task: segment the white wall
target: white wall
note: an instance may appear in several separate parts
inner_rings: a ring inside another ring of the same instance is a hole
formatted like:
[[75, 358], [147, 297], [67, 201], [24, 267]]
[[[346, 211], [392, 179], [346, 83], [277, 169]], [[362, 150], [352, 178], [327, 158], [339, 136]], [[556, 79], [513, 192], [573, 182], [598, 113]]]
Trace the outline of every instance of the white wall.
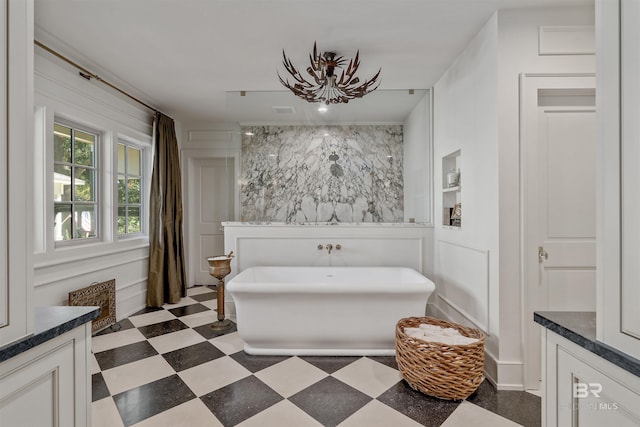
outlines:
[[[438, 301], [440, 313], [456, 320], [483, 328], [487, 334], [487, 375], [503, 389], [517, 389], [522, 387], [522, 305], [520, 267], [520, 226], [519, 73], [544, 73], [595, 72], [594, 55], [538, 56], [538, 30], [540, 26], [593, 26], [593, 7], [498, 11], [489, 21], [434, 87], [434, 181], [435, 265], [437, 292], [455, 296], [446, 301], [441, 297]], [[458, 230], [441, 227], [442, 157], [460, 148], [462, 227]], [[454, 263], [443, 256], [456, 257]]]
[[[70, 291], [110, 279], [116, 278], [116, 306], [118, 319], [125, 317], [145, 306], [148, 257], [148, 236], [125, 239], [118, 239], [115, 219], [117, 205], [112, 182], [105, 182], [115, 167], [113, 149], [119, 137], [131, 140], [148, 149], [146, 162], [143, 166], [148, 189], [152, 157], [152, 115], [150, 111], [118, 95], [98, 82], [86, 80], [77, 75], [77, 71], [37, 48], [35, 59], [35, 98], [36, 116], [35, 157], [35, 181], [33, 191], [35, 207], [34, 278], [35, 289], [34, 301], [37, 306], [65, 305]], [[101, 180], [100, 193], [105, 200], [100, 211], [102, 239], [96, 243], [56, 247], [53, 237], [51, 198], [46, 197], [51, 187], [49, 183], [52, 171], [53, 117], [63, 118], [99, 131], [101, 135], [100, 165], [104, 173], [100, 175]], [[148, 201], [148, 190], [143, 197]]]
[[[502, 214], [499, 221], [500, 247], [500, 359], [514, 367], [522, 361], [520, 338], [522, 334], [521, 287], [512, 285], [520, 282], [520, 260], [519, 219], [520, 189], [515, 183], [519, 182], [520, 170], [520, 156], [518, 143], [519, 133], [519, 89], [518, 80], [521, 73], [595, 73], [595, 55], [538, 55], [538, 30], [540, 26], [594, 26], [594, 7], [575, 8], [533, 9], [520, 11], [512, 10], [501, 11], [498, 15], [499, 47], [499, 160], [500, 180], [499, 187], [500, 201], [499, 210]], [[519, 375], [516, 367], [508, 376], [514, 383]]]
[[431, 139], [431, 90], [417, 104], [403, 124], [404, 137], [403, 144], [404, 151], [403, 155], [404, 199], [404, 221], [408, 223], [411, 217], [418, 223], [432, 223], [432, 208], [431, 185], [432, 164]]
[[[488, 353], [497, 353], [498, 319], [490, 310], [497, 312], [498, 278], [493, 272], [497, 271], [498, 237], [496, 231], [498, 227], [498, 169], [497, 77], [498, 65], [497, 58], [498, 44], [497, 15], [494, 15], [447, 71], [434, 87], [434, 241], [435, 273], [438, 296], [438, 306], [444, 315], [455, 320], [482, 328], [487, 336], [485, 347]], [[442, 158], [460, 149], [459, 167], [461, 176], [462, 227], [458, 229], [442, 227], [442, 188], [446, 186], [442, 181]]]

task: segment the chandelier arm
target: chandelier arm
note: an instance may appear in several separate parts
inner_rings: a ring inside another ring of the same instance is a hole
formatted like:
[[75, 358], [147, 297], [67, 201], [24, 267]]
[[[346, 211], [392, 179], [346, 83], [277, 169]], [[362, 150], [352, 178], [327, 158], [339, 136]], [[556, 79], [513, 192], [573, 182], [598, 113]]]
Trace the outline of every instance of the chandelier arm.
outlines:
[[[350, 99], [360, 98], [378, 88], [380, 84], [378, 80], [381, 69], [370, 79], [366, 80], [360, 84], [360, 79], [356, 75], [359, 68], [359, 50], [354, 57], [348, 61], [342, 56], [338, 56], [333, 52], [318, 52], [317, 43], [314, 42], [313, 53], [309, 55], [310, 66], [305, 69], [312, 80], [306, 80], [301, 71], [296, 68], [283, 49], [283, 65], [294, 82], [290, 82], [277, 73], [281, 84], [290, 90], [297, 96], [309, 102], [322, 102], [330, 104], [348, 103]], [[339, 77], [337, 68], [341, 69]]]

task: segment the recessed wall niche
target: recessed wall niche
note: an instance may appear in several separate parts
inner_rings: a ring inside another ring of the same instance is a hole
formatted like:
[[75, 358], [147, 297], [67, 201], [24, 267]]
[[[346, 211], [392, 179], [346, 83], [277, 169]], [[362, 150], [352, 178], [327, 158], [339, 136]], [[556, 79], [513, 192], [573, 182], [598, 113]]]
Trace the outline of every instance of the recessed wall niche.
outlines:
[[444, 226], [460, 228], [462, 223], [461, 183], [460, 160], [460, 149], [447, 155], [442, 158], [442, 205], [443, 209], [442, 218], [442, 223]]
[[242, 128], [241, 173], [240, 195], [241, 199], [241, 219], [245, 221], [307, 223], [344, 222], [349, 223], [372, 222], [403, 222], [403, 130], [401, 125], [349, 125], [345, 126], [254, 126]]

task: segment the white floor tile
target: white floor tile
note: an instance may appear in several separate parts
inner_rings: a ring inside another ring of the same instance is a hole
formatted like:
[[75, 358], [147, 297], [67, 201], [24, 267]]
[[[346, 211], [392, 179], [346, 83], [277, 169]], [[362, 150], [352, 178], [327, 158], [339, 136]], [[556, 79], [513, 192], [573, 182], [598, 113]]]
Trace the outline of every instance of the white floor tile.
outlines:
[[151, 338], [147, 341], [161, 354], [162, 354], [181, 348], [190, 346], [207, 340], [203, 336], [191, 329], [184, 329], [172, 333], [166, 334]]
[[261, 380], [270, 387], [284, 397], [287, 398], [320, 380], [328, 376], [326, 372], [297, 357], [293, 357], [271, 366], [256, 373], [255, 376]]
[[125, 427], [115, 404], [111, 396], [103, 399], [93, 402], [91, 408], [91, 416], [92, 420], [91, 427]]
[[99, 352], [145, 340], [144, 336], [141, 332], [134, 328], [121, 331], [92, 337], [92, 349], [95, 354]]
[[229, 357], [225, 356], [214, 360], [180, 372], [178, 374], [191, 390], [199, 397], [246, 377], [252, 373]]
[[159, 310], [139, 315], [130, 317], [129, 319], [135, 327], [139, 327], [153, 324], [175, 319], [177, 317], [165, 310]]
[[211, 299], [213, 300], [208, 300], [201, 303], [202, 304], [206, 306], [208, 308], [212, 310], [217, 311], [217, 299]]
[[244, 342], [240, 337], [237, 332], [232, 333], [224, 335], [208, 340], [226, 354], [232, 354], [237, 352], [243, 350], [244, 346]]
[[471, 425], [474, 427], [515, 427], [520, 425], [472, 403], [466, 402], [462, 402], [450, 416], [446, 420], [442, 425], [442, 427], [467, 427]]
[[110, 369], [102, 371], [103, 377], [112, 395], [114, 395], [138, 386], [166, 377], [176, 373], [161, 355], [157, 355]]
[[195, 300], [187, 296], [188, 297], [182, 297], [180, 301], [174, 304], [164, 304], [163, 307], [164, 309], [169, 310], [175, 308], [184, 306], [198, 303], [199, 302]]
[[207, 286], [196, 286], [187, 289], [187, 296], [199, 295], [202, 294], [206, 293], [215, 292], [215, 291]]
[[135, 424], [131, 427], [159, 427], [163, 426], [172, 427], [193, 427], [197, 426], [218, 427], [223, 427], [223, 425], [211, 412], [204, 404], [201, 400], [196, 398]]
[[217, 321], [217, 313], [214, 311], [205, 311], [187, 316], [180, 317], [181, 321], [191, 328], [194, 328], [206, 324], [212, 323]]
[[92, 352], [90, 357], [91, 369], [91, 373], [92, 375], [100, 372], [102, 370], [101, 369], [93, 353]]
[[422, 425], [386, 405], [374, 399], [340, 424], [339, 427], [361, 427], [382, 426], [405, 427], [418, 427]]
[[283, 400], [252, 417], [237, 425], [239, 427], [282, 427], [286, 426], [305, 427], [323, 427], [320, 423], [314, 419], [288, 400]]
[[368, 358], [362, 358], [333, 373], [332, 376], [374, 398], [377, 397], [402, 379], [398, 371]]

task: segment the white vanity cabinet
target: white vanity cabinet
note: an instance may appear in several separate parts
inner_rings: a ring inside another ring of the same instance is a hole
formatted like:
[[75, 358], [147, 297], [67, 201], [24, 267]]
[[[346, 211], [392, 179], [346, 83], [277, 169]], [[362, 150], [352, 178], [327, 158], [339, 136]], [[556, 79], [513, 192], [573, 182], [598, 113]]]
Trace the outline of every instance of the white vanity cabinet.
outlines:
[[98, 307], [42, 307], [36, 309], [36, 329], [33, 335], [12, 345], [0, 349], [0, 426], [23, 427], [69, 426], [82, 427], [91, 426], [91, 385], [90, 381], [91, 321], [98, 313]]
[[628, 355], [603, 344], [596, 340], [595, 327], [595, 312], [537, 312], [535, 320], [546, 328], [542, 332], [543, 348], [542, 425], [548, 427], [578, 426], [597, 427], [607, 426], [626, 427], [640, 426], [640, 361]]
[[542, 420], [544, 426], [640, 426], [640, 311], [638, 305], [640, 294], [640, 264], [637, 259], [640, 248], [640, 195], [637, 190], [640, 180], [640, 64], [640, 3], [636, 0], [596, 0], [597, 94], [598, 133], [597, 223], [597, 304], [595, 313], [535, 313], [535, 321], [543, 326], [543, 377]]
[[5, 427], [85, 427], [91, 425], [91, 390], [90, 377], [91, 321], [98, 315], [99, 307], [33, 307], [33, 268], [32, 264], [33, 244], [33, 152], [34, 8], [33, 0], [0, 0], [0, 53], [3, 65], [0, 70], [0, 426]]

